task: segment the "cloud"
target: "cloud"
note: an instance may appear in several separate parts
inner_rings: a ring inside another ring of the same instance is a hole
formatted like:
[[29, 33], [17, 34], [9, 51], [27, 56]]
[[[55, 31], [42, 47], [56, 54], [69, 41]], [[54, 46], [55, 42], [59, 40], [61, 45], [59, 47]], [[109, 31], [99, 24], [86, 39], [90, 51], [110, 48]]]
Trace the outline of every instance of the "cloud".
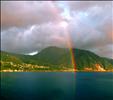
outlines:
[[[113, 44], [108, 45], [101, 46], [97, 49], [95, 48], [94, 47], [91, 51], [95, 52], [100, 55], [103, 55], [104, 53], [104, 57], [113, 58]], [[106, 48], [107, 48], [107, 49], [106, 50]]]
[[59, 21], [60, 19], [60, 15], [59, 17], [60, 10], [55, 11], [56, 7], [55, 4], [49, 1], [44, 1], [44, 2], [42, 1], [38, 2], [34, 1], [30, 2], [32, 1], [2, 1], [1, 10], [1, 23], [3, 28], [7, 28], [15, 26], [16, 27], [22, 27], [34, 24], [40, 24], [45, 23], [51, 21]]
[[[1, 20], [2, 24], [1, 41], [2, 50], [9, 51], [9, 52], [22, 53], [24, 54], [36, 51], [38, 50], [39, 51], [45, 48], [45, 47], [52, 46], [67, 47], [68, 42], [72, 42], [73, 47], [76, 48], [84, 49], [92, 51], [101, 56], [113, 58], [112, 54], [113, 54], [113, 23], [113, 9], [112, 2], [110, 1], [101, 1], [103, 2], [97, 1], [57, 1], [53, 2], [49, 1], [2, 1], [1, 12]], [[62, 27], [60, 23], [65, 22], [67, 23], [66, 27]]]
[[69, 6], [70, 9], [74, 11], [86, 11], [91, 8], [94, 7], [104, 7], [102, 8], [107, 7], [108, 7], [112, 5], [112, 2], [110, 1], [100, 1], [102, 2], [98, 1], [68, 1], [64, 3], [68, 4], [66, 5]]
[[[69, 2], [70, 9], [71, 16], [73, 16], [71, 20], [69, 25], [70, 27], [70, 32], [73, 42], [74, 47], [84, 49], [90, 50], [96, 53], [101, 56], [105, 56], [108, 57], [107, 54], [111, 57], [110, 55], [112, 55], [113, 53], [113, 45], [110, 44], [113, 44], [113, 18], [112, 11], [113, 5], [112, 7], [112, 2], [101, 2], [103, 3], [97, 2], [80, 2], [78, 3]], [[103, 47], [104, 50], [101, 50], [99, 49]], [[109, 52], [109, 54], [104, 52], [103, 51]], [[76, 4], [77, 6], [77, 7], [75, 6]], [[70, 4], [71, 3], [71, 6]], [[108, 47], [110, 48], [107, 48]]]
[[1, 37], [2, 43], [2, 49], [12, 52], [19, 53], [27, 53], [38, 50], [42, 49], [49, 46], [61, 46], [61, 47], [66, 45], [65, 35], [64, 31], [60, 25], [61, 24], [57, 24], [57, 25], [53, 23], [45, 23], [47, 24], [38, 25], [34, 25], [29, 27], [25, 29], [16, 28], [12, 28], [2, 32], [1, 35], [2, 39]]

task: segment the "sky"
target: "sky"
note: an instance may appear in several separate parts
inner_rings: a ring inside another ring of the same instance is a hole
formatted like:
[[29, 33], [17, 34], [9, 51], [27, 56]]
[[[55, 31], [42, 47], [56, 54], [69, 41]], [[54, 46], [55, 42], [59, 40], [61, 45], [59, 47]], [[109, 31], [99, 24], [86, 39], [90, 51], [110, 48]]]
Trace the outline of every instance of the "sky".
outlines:
[[69, 44], [71, 44], [72, 48], [77, 48], [91, 51], [103, 57], [113, 58], [113, 24], [113, 2], [111, 1], [1, 1], [1, 49], [4, 51], [22, 54], [31, 54], [29, 55], [35, 54], [39, 52], [43, 49], [50, 46], [56, 46], [65, 48], [69, 47]]

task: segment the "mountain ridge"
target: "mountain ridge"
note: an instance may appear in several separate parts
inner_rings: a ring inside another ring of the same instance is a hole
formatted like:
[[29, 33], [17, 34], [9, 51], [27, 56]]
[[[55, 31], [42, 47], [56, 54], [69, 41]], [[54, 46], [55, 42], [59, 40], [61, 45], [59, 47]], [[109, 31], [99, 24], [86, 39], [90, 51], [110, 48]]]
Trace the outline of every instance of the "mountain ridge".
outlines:
[[[74, 68], [73, 64], [72, 63], [72, 56], [69, 49], [67, 48], [51, 47], [47, 47], [49, 48], [46, 48], [41, 51], [37, 54], [32, 56], [28, 55], [17, 54], [9, 53], [2, 51], [1, 52], [1, 61], [4, 62], [9, 62], [7, 61], [15, 63], [16, 61], [16, 64], [30, 64], [32, 67], [32, 65], [45, 66], [49, 66], [51, 70], [52, 69], [57, 69], [70, 68]], [[86, 50], [77, 49], [73, 48], [75, 49], [70, 49], [73, 50], [73, 55], [75, 59], [76, 69], [79, 70], [97, 70], [101, 69], [106, 70], [112, 70], [113, 68], [113, 59], [102, 57], [101, 57], [90, 51]], [[12, 60], [15, 59], [14, 61]], [[5, 69], [4, 67], [3, 69]], [[19, 67], [18, 68], [19, 70]]]

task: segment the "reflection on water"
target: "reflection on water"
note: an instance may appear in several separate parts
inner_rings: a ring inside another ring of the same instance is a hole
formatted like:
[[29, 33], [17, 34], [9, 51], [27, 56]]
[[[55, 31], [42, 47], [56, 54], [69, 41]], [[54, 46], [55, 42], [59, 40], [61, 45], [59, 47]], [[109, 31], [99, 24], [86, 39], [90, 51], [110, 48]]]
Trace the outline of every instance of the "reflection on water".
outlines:
[[16, 72], [12, 73], [1, 73], [1, 97], [6, 100], [112, 100], [113, 98], [113, 73], [87, 73], [81, 72], [77, 73], [67, 72], [42, 72], [38, 73], [34, 72], [21, 72], [17, 73]]

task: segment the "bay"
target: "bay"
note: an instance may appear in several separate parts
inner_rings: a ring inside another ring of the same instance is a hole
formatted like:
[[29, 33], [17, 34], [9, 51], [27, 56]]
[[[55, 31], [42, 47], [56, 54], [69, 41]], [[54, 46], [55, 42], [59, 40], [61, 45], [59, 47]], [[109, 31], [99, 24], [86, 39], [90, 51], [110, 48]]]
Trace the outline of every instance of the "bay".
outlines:
[[1, 99], [4, 100], [113, 100], [113, 73], [111, 72], [15, 72], [9, 73], [11, 72], [4, 72], [6, 73], [1, 72]]

